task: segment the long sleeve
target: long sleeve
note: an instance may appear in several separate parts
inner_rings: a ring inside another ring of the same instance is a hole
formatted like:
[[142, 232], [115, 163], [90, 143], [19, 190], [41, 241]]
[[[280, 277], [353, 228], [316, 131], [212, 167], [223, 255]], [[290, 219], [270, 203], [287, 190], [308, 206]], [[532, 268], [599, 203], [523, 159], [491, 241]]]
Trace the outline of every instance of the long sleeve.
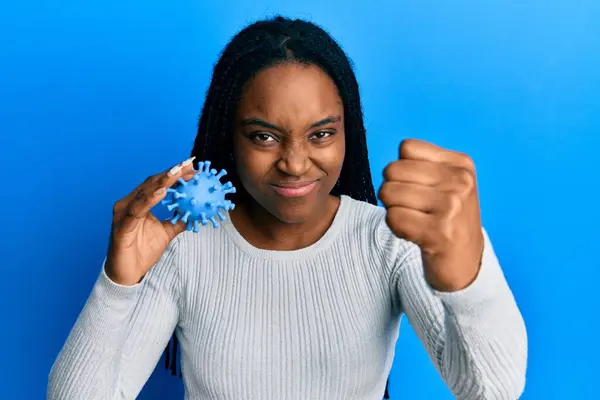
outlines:
[[138, 394], [154, 369], [174, 330], [179, 318], [179, 306], [180, 280], [173, 243], [139, 284], [132, 286], [122, 286], [110, 281], [103, 268], [85, 305], [50, 371], [47, 394], [47, 399], [52, 400], [134, 399]]
[[408, 318], [416, 333], [448, 387], [457, 399], [477, 400], [481, 399], [506, 400], [517, 400], [524, 391], [527, 359], [527, 335], [524, 321], [504, 276], [487, 234], [484, 229], [485, 244], [481, 267], [476, 279], [469, 287], [457, 292], [439, 292], [431, 288], [425, 281], [420, 250], [415, 246], [410, 247], [393, 272], [393, 282], [401, 308]]

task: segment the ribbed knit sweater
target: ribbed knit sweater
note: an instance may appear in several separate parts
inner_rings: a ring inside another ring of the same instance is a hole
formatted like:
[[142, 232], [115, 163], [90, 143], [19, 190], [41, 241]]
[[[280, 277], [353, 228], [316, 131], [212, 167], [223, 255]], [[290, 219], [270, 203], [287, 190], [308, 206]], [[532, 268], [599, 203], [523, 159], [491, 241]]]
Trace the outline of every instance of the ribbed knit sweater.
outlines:
[[186, 399], [276, 400], [381, 400], [392, 363], [402, 315], [407, 317], [444, 381], [457, 399], [517, 399], [524, 389], [527, 358], [527, 336], [524, 322], [486, 232], [482, 265], [474, 283], [458, 292], [437, 292], [425, 282], [419, 247], [394, 235], [385, 223], [385, 209], [343, 196], [334, 221], [323, 237], [311, 246], [293, 251], [274, 251], [255, 248], [243, 238], [228, 219], [221, 228], [182, 233], [173, 240], [159, 261], [136, 286], [121, 286], [108, 279], [103, 267], [88, 299], [49, 375], [48, 400], [135, 399], [152, 372], [174, 331], [178, 335]]

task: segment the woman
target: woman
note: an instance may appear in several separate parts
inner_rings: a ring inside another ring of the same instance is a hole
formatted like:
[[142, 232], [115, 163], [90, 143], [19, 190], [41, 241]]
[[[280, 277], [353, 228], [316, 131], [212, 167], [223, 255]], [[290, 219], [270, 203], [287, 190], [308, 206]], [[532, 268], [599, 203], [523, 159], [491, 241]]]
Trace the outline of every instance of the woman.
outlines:
[[385, 208], [378, 208], [370, 174], [358, 86], [348, 58], [329, 35], [313, 24], [281, 17], [252, 24], [233, 38], [216, 65], [202, 114], [192, 156], [226, 169], [238, 191], [234, 198], [237, 207], [219, 229], [205, 228], [197, 233], [184, 231], [184, 226], [158, 220], [149, 212], [179, 178], [190, 179], [194, 172], [194, 158], [150, 178], [116, 204], [108, 255], [92, 293], [52, 369], [48, 393], [49, 399], [133, 399], [139, 394], [174, 331], [181, 346], [181, 363], [187, 399], [381, 399], [384, 393], [402, 317], [405, 313], [451, 392], [459, 399], [518, 399], [524, 388], [528, 341], [523, 321], [480, 220], [474, 169], [469, 157], [416, 140], [403, 141], [398, 159], [387, 166], [379, 196]]

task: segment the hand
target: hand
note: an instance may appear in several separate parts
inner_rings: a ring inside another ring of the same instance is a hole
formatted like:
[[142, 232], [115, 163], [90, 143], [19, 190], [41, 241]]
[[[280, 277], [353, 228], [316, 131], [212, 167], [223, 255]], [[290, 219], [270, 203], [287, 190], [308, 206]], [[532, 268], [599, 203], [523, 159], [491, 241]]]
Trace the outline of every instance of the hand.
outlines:
[[148, 271], [160, 258], [169, 244], [177, 235], [185, 230], [185, 224], [180, 222], [173, 224], [169, 221], [160, 221], [149, 211], [166, 196], [166, 189], [172, 186], [181, 177], [185, 180], [191, 179], [195, 173], [191, 158], [166, 171], [150, 177], [127, 196], [116, 203], [114, 207], [111, 234], [105, 270], [109, 278], [119, 284], [129, 286], [139, 283]]
[[405, 140], [400, 147], [400, 159], [389, 164], [384, 171], [384, 181], [378, 195], [387, 210], [386, 222], [395, 235], [415, 243], [421, 248], [425, 277], [430, 286], [439, 291], [455, 291], [465, 288], [476, 278], [480, 266], [484, 243], [477, 190], [475, 168], [471, 159], [463, 154], [443, 149], [432, 144], [415, 140]]

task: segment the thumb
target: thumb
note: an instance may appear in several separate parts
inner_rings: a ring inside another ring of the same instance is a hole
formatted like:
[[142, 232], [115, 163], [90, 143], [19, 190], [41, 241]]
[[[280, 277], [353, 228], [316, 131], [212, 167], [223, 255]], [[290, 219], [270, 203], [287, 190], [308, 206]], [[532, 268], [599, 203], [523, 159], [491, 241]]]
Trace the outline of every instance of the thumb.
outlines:
[[169, 241], [173, 240], [176, 236], [183, 232], [186, 228], [186, 224], [185, 224], [180, 221], [179, 221], [174, 224], [169, 220], [166, 220], [161, 222], [166, 233], [169, 239]]

